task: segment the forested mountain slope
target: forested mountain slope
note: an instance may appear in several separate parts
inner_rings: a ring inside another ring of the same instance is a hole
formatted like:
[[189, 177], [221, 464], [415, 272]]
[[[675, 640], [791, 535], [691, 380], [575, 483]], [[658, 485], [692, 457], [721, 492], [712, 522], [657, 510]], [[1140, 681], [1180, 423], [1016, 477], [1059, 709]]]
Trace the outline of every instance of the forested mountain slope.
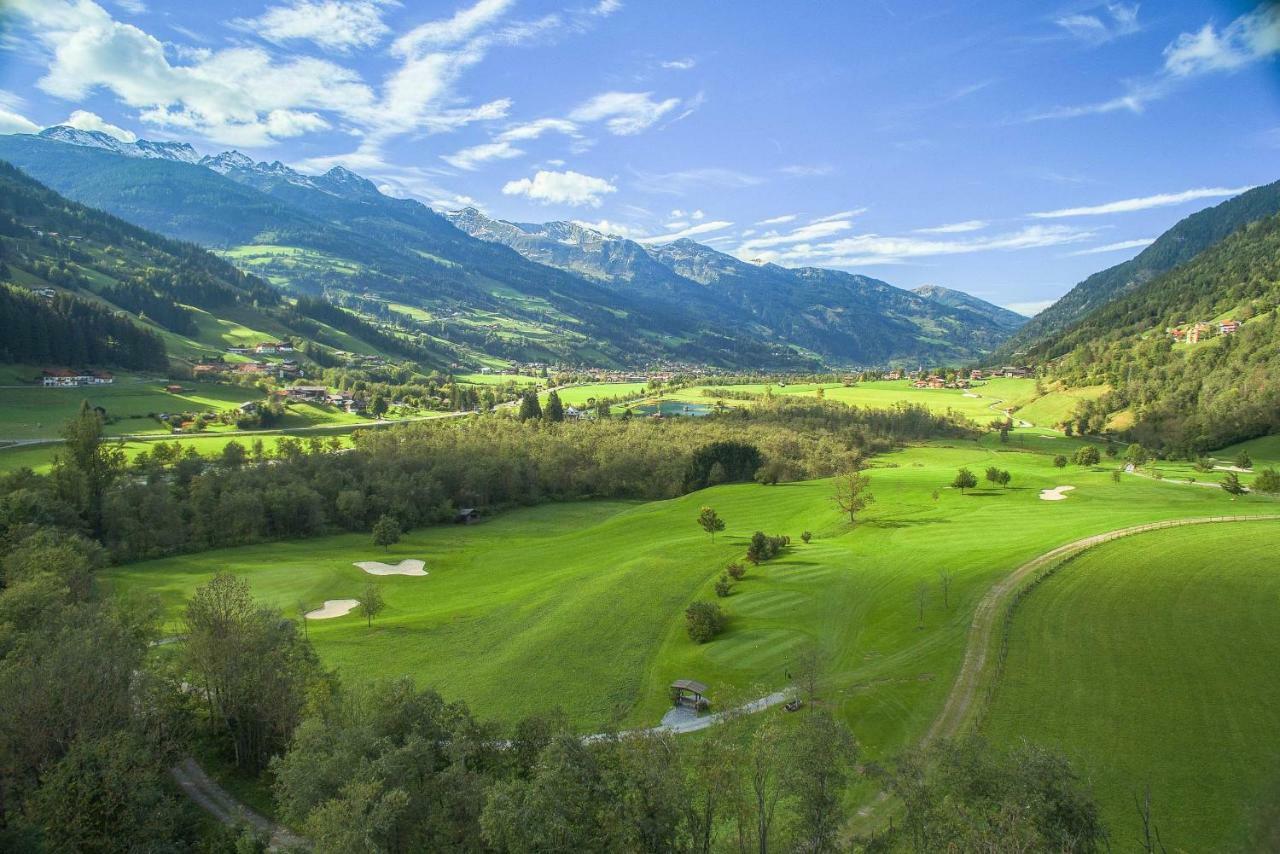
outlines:
[[1189, 260], [1234, 232], [1243, 225], [1280, 212], [1280, 181], [1251, 190], [1215, 206], [1200, 211], [1181, 220], [1134, 258], [1090, 276], [1049, 307], [1032, 319], [998, 349], [990, 362], [1007, 361], [1037, 345], [1041, 340], [1060, 332], [1109, 301], [1140, 287], [1155, 277]]
[[689, 312], [702, 312], [766, 331], [768, 336], [805, 347], [833, 361], [866, 364], [920, 361], [959, 361], [978, 357], [1000, 343], [1024, 319], [957, 291], [914, 293], [865, 276], [817, 268], [791, 269], [771, 264], [748, 263], [687, 238], [664, 244], [639, 243], [569, 222], [513, 223], [490, 218], [470, 207], [447, 215], [452, 222], [471, 236], [509, 246], [530, 259], [596, 279], [615, 290], [677, 300]]
[[[1182, 453], [1198, 453], [1280, 430], [1280, 236], [1280, 215], [1249, 224], [1189, 262], [1150, 281], [1038, 345], [1032, 352], [1046, 360], [1065, 353], [1051, 364], [1054, 375], [1074, 385], [1110, 384], [1115, 391], [1084, 405], [1078, 421], [1083, 428], [1102, 430], [1115, 412], [1126, 414], [1120, 422], [1128, 436], [1144, 444]], [[1185, 329], [1200, 322], [1207, 339], [1192, 343], [1175, 342], [1171, 329]], [[1221, 334], [1221, 321], [1241, 322], [1234, 334]]]
[[332, 317], [312, 317], [287, 302], [276, 288], [196, 245], [169, 239], [59, 195], [9, 164], [0, 162], [0, 279], [6, 286], [0, 305], [0, 361], [76, 366], [107, 366], [164, 371], [169, 359], [222, 355], [227, 346], [291, 336], [304, 343], [413, 359], [423, 369], [447, 364], [457, 354], [392, 335], [351, 314], [339, 312], [342, 320], [338, 328], [327, 322]]

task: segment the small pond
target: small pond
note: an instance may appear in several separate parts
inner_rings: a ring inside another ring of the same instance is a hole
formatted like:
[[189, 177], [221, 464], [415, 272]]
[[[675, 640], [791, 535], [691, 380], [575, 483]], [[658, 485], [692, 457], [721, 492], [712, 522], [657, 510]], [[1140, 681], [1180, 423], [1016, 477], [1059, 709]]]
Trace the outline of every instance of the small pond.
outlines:
[[710, 415], [713, 411], [712, 405], [703, 403], [667, 400], [657, 401], [650, 400], [637, 404], [631, 408], [634, 414], [638, 416], [645, 416], [660, 414], [665, 417], [684, 416], [691, 416], [695, 417]]

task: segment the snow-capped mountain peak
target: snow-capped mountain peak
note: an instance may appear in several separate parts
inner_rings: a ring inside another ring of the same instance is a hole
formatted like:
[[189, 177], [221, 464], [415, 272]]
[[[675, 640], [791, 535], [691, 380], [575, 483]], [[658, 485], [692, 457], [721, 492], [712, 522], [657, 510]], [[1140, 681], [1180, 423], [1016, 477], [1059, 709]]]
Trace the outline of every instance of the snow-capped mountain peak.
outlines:
[[79, 146], [102, 149], [126, 156], [151, 159], [161, 159], [187, 163], [196, 163], [201, 158], [192, 146], [186, 143], [140, 140], [131, 143], [123, 141], [101, 131], [87, 131], [64, 125], [57, 125], [45, 129], [38, 134], [42, 138]]

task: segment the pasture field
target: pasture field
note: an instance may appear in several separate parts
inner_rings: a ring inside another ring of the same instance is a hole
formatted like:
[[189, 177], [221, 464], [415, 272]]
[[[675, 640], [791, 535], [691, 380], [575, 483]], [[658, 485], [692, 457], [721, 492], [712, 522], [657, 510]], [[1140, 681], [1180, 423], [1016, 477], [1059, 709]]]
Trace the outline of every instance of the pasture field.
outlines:
[[[1045, 454], [966, 441], [914, 447], [878, 457], [869, 474], [877, 501], [854, 529], [831, 502], [831, 481], [719, 486], [680, 498], [649, 503], [581, 502], [512, 510], [476, 526], [440, 526], [411, 532], [387, 553], [372, 546], [367, 533], [251, 546], [114, 567], [102, 574], [110, 590], [159, 594], [175, 632], [184, 598], [219, 569], [248, 577], [257, 595], [292, 614], [328, 599], [357, 598], [370, 577], [352, 565], [354, 561], [423, 558], [428, 577], [376, 577], [388, 606], [370, 630], [359, 613], [309, 624], [321, 659], [353, 679], [409, 673], [488, 717], [507, 720], [560, 705], [581, 729], [656, 723], [667, 707], [666, 686], [676, 677], [707, 681], [716, 699], [757, 696], [786, 687], [800, 649], [814, 644], [826, 661], [825, 699], [852, 727], [870, 758], [882, 758], [918, 738], [938, 711], [960, 663], [974, 605], [993, 581], [1030, 557], [1082, 536], [1150, 520], [1221, 513], [1275, 512], [1276, 502], [1252, 497], [1231, 502], [1223, 492], [1132, 478], [1113, 484], [1108, 470], [1056, 469]], [[752, 531], [789, 534], [794, 544], [785, 555], [750, 571], [721, 603], [731, 618], [727, 632], [709, 644], [695, 646], [685, 634], [683, 610], [692, 600], [715, 600], [712, 586], [726, 564], [741, 557]], [[980, 474], [988, 464], [1012, 471], [1012, 488], [957, 491], [946, 487], [961, 464]], [[715, 506], [728, 525], [713, 542], [694, 522], [700, 505]], [[1066, 484], [1078, 487], [1062, 502], [1041, 501], [1039, 490]], [[927, 588], [923, 626], [917, 617], [917, 590]], [[953, 578], [944, 602], [942, 571]], [[799, 540], [805, 529], [815, 535], [808, 545]]]
[[[1034, 379], [996, 378], [968, 390], [954, 389], [915, 389], [908, 380], [866, 382], [847, 387], [840, 383], [792, 384], [785, 385], [764, 383], [723, 386], [728, 389], [753, 394], [762, 394], [770, 389], [777, 395], [816, 396], [818, 388], [822, 388], [825, 399], [863, 407], [886, 408], [900, 402], [921, 404], [936, 412], [954, 410], [984, 425], [1000, 415], [1004, 407], [1015, 406], [1029, 395], [1034, 396]], [[689, 387], [664, 393], [663, 399], [712, 404], [718, 399], [703, 392], [718, 385]], [[724, 398], [726, 405], [743, 405], [748, 402]]]
[[1135, 535], [1090, 550], [1033, 590], [1022, 603], [1012, 626], [1007, 663], [984, 729], [993, 740], [1011, 743], [1023, 737], [1063, 750], [1091, 782], [1113, 836], [1114, 850], [1136, 850], [1138, 819], [1133, 800], [1150, 785], [1154, 818], [1168, 851], [1275, 851], [1280, 843], [1280, 684], [1275, 666], [1280, 659], [1280, 575], [1274, 557], [1280, 546], [1280, 523], [1270, 521], [1184, 527]]
[[[57, 438], [62, 425], [77, 413], [83, 400], [106, 409], [108, 416], [107, 435], [139, 433], [165, 434], [169, 431], [148, 415], [152, 413], [183, 411], [199, 412], [227, 410], [249, 400], [261, 399], [262, 394], [255, 389], [210, 383], [187, 381], [180, 383], [187, 390], [175, 395], [164, 391], [167, 380], [121, 374], [111, 385], [68, 388], [46, 388], [39, 386], [10, 387], [0, 388], [0, 439], [30, 439]], [[40, 372], [33, 369], [31, 376]]]
[[1074, 415], [1077, 406], [1081, 401], [1094, 400], [1109, 391], [1109, 387], [1104, 385], [1074, 388], [1051, 388], [1042, 396], [1017, 409], [1014, 414], [1019, 418], [1040, 426], [1055, 426], [1063, 423]]
[[[601, 383], [577, 385], [561, 389], [557, 392], [563, 404], [569, 406], [582, 407], [586, 405], [588, 400], [595, 398], [630, 397], [642, 394], [647, 387], [647, 383], [639, 382], [621, 383]], [[546, 404], [547, 392], [542, 392], [540, 396], [541, 403]]]

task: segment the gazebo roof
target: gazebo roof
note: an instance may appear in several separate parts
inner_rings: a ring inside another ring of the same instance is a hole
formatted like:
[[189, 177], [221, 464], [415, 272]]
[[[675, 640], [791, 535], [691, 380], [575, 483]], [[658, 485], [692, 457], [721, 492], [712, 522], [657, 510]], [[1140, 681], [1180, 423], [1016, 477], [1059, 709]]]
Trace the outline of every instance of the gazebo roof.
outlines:
[[700, 695], [705, 695], [707, 691], [707, 686], [703, 683], [690, 679], [679, 679], [670, 684], [673, 689], [687, 690]]

